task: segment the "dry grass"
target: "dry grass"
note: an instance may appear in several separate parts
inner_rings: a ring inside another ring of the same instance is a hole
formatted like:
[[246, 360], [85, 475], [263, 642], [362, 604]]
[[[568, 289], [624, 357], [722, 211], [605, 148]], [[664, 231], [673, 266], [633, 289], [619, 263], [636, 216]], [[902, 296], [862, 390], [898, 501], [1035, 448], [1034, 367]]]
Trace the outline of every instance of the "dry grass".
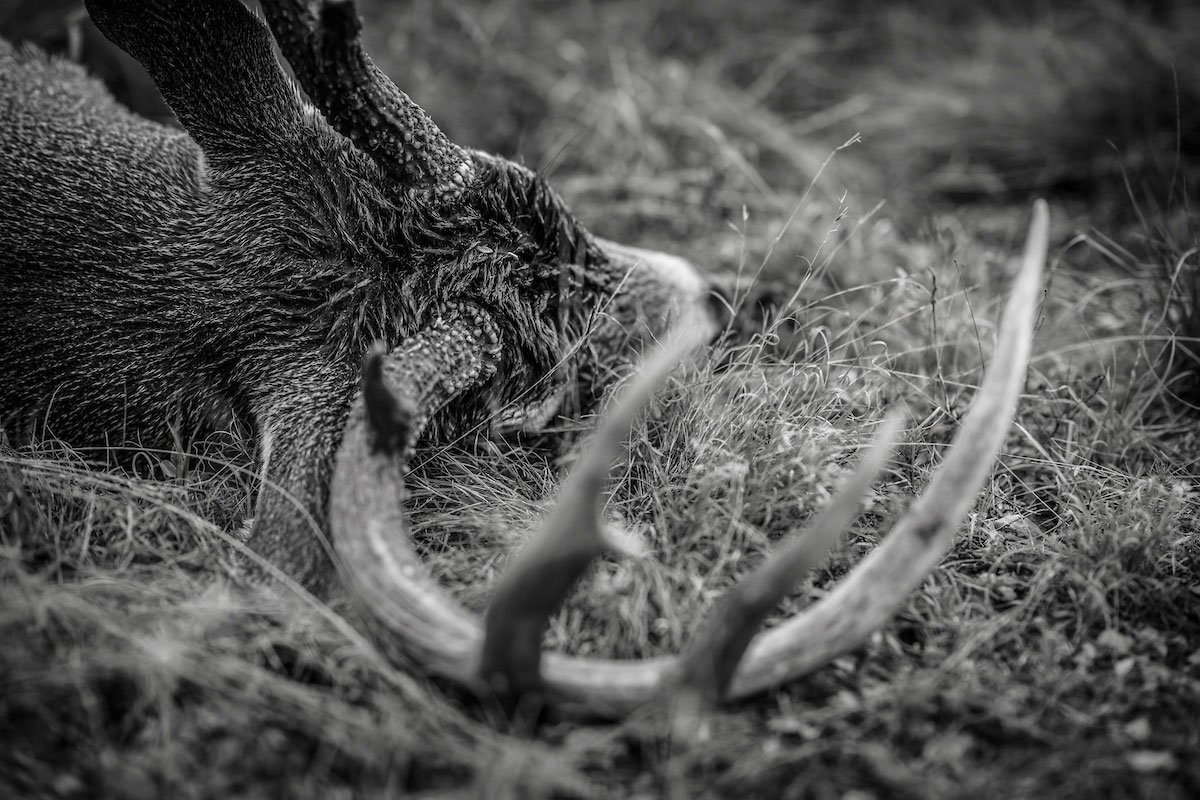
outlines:
[[[788, 3], [476, 3], [367, 4], [373, 53], [456, 138], [542, 166], [596, 231], [689, 255], [725, 286], [737, 310], [727, 336], [692, 372], [677, 377], [638, 424], [610, 483], [609, 518], [647, 540], [650, 558], [599, 564], [551, 626], [550, 644], [576, 652], [635, 657], [680, 649], [717, 596], [820, 505], [888, 407], [910, 410], [904, 443], [844, 546], [782, 606], [781, 615], [813, 601], [870, 549], [926, 482], [979, 381], [1033, 192], [1049, 193], [1055, 213], [1054, 254], [1026, 393], [996, 470], [950, 554], [889, 625], [862, 648], [808, 679], [720, 713], [706, 742], [673, 742], [663, 721], [646, 715], [615, 725], [551, 722], [531, 734], [410, 670], [382, 663], [344, 605], [322, 606], [294, 591], [233, 585], [227, 562], [254, 491], [246, 454], [216, 446], [205, 460], [147, 454], [135, 476], [95, 470], [62, 446], [0, 454], [0, 792], [16, 797], [436, 797], [1194, 797], [1200, 788], [1200, 547], [1195, 406], [1196, 220], [1188, 201], [1197, 163], [1195, 11], [1167, 2], [1158, 18], [1099, 0], [1063, 14], [1033, 2], [1001, 12], [933, 2], [896, 5], [811, 3], [801, 14]], [[481, 609], [496, 576], [544, 514], [588, 419], [546, 442], [466, 441], [423, 451], [412, 474], [414, 531], [431, 569], [466, 604]]]

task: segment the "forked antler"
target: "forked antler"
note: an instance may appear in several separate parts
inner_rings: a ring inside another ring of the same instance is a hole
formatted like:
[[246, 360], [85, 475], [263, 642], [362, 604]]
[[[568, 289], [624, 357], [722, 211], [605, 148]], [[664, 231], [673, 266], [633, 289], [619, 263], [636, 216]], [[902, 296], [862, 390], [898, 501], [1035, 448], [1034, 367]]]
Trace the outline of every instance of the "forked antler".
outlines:
[[[606, 469], [633, 416], [674, 364], [704, 340], [704, 332], [681, 332], [650, 360], [611, 411], [595, 446], [570, 478], [544, 528], [501, 581], [483, 625], [430, 578], [408, 540], [402, 489], [407, 448], [374, 447], [379, 436], [368, 422], [380, 416], [359, 402], [351, 416], [338, 459], [330, 510], [334, 541], [350, 586], [364, 605], [364, 614], [389, 656], [468, 686], [517, 693], [538, 691], [551, 703], [576, 704], [596, 713], [622, 714], [668, 691], [693, 708], [725, 698], [740, 699], [806, 674], [855, 647], [884, 623], [943, 556], [987, 475], [1010, 424], [1025, 375], [1048, 240], [1048, 209], [1038, 200], [1021, 269], [1002, 318], [996, 350], [971, 409], [929, 485], [889, 537], [821, 601], [765, 633], [750, 635], [804, 572], [816, 563], [850, 522], [897, 432], [896, 421], [887, 423], [859, 469], [801, 537], [783, 547], [731, 593], [685, 655], [628, 661], [580, 658], [539, 651], [546, 620], [592, 557], [610, 548], [598, 519], [598, 498]], [[394, 393], [411, 399], [388, 408], [417, 408], [426, 416], [447, 399], [445, 374], [456, 369], [465, 378], [450, 382], [461, 390], [487, 372], [487, 336], [479, 336], [480, 322], [459, 316], [386, 357], [387, 368], [366, 371], [365, 402]], [[415, 396], [412, 382], [396, 382], [397, 376], [431, 375], [442, 389]], [[404, 429], [419, 430], [419, 418]]]

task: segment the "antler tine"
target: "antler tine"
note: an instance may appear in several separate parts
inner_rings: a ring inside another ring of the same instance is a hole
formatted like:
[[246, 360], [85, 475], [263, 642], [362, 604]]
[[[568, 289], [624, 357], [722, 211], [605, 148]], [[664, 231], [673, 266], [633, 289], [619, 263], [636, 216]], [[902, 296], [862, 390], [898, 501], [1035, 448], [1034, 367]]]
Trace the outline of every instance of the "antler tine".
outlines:
[[753, 640], [729, 687], [728, 696], [735, 698], [748, 696], [815, 669], [856, 646], [887, 621], [912, 590], [927, 576], [951, 545], [958, 522], [966, 515], [981, 484], [987, 476], [1013, 417], [1029, 358], [1042, 274], [1048, 251], [1048, 207], [1041, 199], [1035, 206], [1022, 266], [1003, 315], [994, 356], [972, 406], [950, 446], [948, 454], [923, 493], [896, 526], [893, 532], [820, 602]]
[[361, 46], [361, 22], [352, 0], [318, 0], [315, 11], [310, 0], [263, 0], [264, 11], [279, 46], [306, 92], [321, 109], [327, 121], [373, 159], [381, 168], [402, 182], [431, 189], [434, 194], [454, 196], [463, 190], [473, 177], [472, 161], [465, 151], [453, 144], [425, 113], [379, 69]]
[[329, 518], [335, 548], [343, 569], [343, 577], [362, 606], [364, 621], [375, 630], [380, 647], [397, 663], [413, 658], [432, 671], [469, 684], [482, 636], [476, 618], [446, 595], [424, 568], [408, 537], [405, 482], [407, 459], [429, 416], [465, 389], [486, 379], [493, 373], [500, 346], [493, 321], [480, 310], [464, 306], [453, 309], [389, 354], [373, 349], [364, 366], [361, 398], [352, 408], [344, 430], [331, 487]]
[[541, 531], [516, 560], [499, 583], [485, 616], [485, 635], [479, 672], [485, 681], [504, 696], [518, 697], [543, 691], [541, 643], [550, 616], [594, 558], [610, 550], [634, 557], [641, 554], [638, 546], [606, 532], [600, 520], [600, 499], [606, 477], [636, 416], [679, 363], [705, 344], [710, 332], [699, 323], [681, 330], [644, 363], [639, 373], [605, 414], [604, 422], [561, 492]]
[[682, 661], [674, 707], [680, 720], [693, 719], [720, 700], [725, 693], [743, 654], [766, 617], [790, 591], [800, 577], [818, 565], [853, 521], [865, 496], [898, 439], [903, 417], [893, 412], [881, 425], [874, 442], [855, 471], [815, 519], [724, 597], [701, 633], [696, 637]]

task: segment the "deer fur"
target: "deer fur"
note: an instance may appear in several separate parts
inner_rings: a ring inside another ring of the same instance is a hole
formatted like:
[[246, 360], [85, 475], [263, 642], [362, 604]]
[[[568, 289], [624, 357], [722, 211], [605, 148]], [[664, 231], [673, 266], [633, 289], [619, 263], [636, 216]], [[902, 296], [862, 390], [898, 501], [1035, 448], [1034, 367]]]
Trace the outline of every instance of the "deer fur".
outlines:
[[80, 448], [184, 448], [208, 430], [229, 430], [254, 442], [262, 483], [249, 536], [250, 546], [311, 588], [324, 590], [333, 572], [323, 543], [333, 462], [366, 353], [376, 341], [392, 347], [431, 327], [452, 304], [469, 303], [494, 319], [499, 341], [496, 375], [458, 395], [430, 429], [443, 435], [459, 426], [489, 421], [500, 431], [539, 428], [559, 413], [585, 408], [672, 321], [704, 313], [705, 282], [681, 259], [609, 243], [589, 234], [540, 175], [503, 158], [438, 143], [439, 132], [414, 103], [396, 154], [381, 154], [372, 130], [350, 132], [335, 109], [311, 106], [276, 61], [270, 31], [238, 0], [88, 0], [88, 12], [103, 33], [147, 68], [184, 130], [166, 127], [129, 113], [79, 66], [0, 41], [0, 384], [0, 426], [19, 442], [53, 436]]

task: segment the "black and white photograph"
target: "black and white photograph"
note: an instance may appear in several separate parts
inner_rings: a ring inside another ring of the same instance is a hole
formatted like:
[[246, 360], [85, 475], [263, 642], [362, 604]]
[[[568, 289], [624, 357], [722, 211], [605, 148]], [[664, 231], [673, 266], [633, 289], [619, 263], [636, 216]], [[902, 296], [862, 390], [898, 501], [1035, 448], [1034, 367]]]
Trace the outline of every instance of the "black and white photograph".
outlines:
[[84, 800], [361, 798], [855, 800], [1195, 800], [1200, 780], [1200, 3], [1177, 0], [0, 0], [0, 798]]

